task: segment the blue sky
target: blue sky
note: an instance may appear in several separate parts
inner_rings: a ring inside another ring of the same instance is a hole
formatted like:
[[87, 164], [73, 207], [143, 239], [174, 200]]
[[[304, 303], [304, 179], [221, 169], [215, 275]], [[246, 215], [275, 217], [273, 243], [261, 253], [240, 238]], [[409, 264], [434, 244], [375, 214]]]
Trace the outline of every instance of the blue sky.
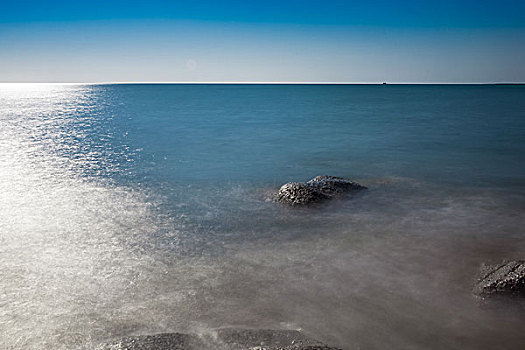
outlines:
[[525, 1], [378, 1], [157, 1], [7, 1], [3, 0], [0, 15], [0, 82], [9, 82], [211, 81], [381, 82], [525, 82]]

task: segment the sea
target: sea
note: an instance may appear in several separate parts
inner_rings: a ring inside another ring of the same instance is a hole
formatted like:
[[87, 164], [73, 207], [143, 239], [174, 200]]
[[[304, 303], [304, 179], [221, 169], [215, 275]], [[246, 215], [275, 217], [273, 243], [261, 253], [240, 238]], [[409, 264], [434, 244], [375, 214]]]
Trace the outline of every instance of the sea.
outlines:
[[[313, 338], [344, 349], [524, 349], [525, 337], [525, 307], [517, 301], [489, 306], [471, 293], [481, 266], [525, 257], [525, 85], [392, 85], [136, 84], [1, 84], [0, 89], [0, 349], [92, 349], [99, 344], [126, 336], [170, 332], [212, 334], [216, 328], [233, 327], [299, 330]], [[368, 190], [311, 207], [286, 207], [272, 200], [281, 185], [291, 181], [306, 181], [317, 175], [341, 176], [367, 186]]]

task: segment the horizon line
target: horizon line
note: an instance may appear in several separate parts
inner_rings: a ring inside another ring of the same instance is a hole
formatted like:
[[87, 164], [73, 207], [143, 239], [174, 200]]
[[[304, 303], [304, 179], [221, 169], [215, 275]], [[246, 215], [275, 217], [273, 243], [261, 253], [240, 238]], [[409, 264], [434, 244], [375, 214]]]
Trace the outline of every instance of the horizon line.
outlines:
[[16, 84], [20, 85], [24, 84], [37, 85], [109, 85], [140, 84], [191, 85], [200, 85], [198, 84], [206, 85], [525, 85], [525, 82], [444, 82], [390, 82], [386, 81], [374, 82], [322, 82], [310, 81], [306, 82], [298, 81], [275, 81], [273, 82], [265, 81], [191, 81], [187, 82], [181, 81], [110, 81], [106, 82], [0, 82], [0, 85], [7, 85]]

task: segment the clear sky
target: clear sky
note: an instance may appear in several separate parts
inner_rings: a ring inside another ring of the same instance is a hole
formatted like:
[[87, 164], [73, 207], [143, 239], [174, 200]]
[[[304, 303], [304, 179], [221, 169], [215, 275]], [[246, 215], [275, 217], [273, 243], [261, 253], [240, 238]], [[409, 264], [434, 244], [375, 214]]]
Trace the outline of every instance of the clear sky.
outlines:
[[418, 1], [414, 0], [328, 1], [299, 0], [265, 1], [170, 1], [152, 0], [146, 1], [120, 0], [58, 1], [0, 0], [0, 82], [116, 82], [123, 81], [210, 82], [383, 82], [525, 82], [525, 0], [464, 0]]

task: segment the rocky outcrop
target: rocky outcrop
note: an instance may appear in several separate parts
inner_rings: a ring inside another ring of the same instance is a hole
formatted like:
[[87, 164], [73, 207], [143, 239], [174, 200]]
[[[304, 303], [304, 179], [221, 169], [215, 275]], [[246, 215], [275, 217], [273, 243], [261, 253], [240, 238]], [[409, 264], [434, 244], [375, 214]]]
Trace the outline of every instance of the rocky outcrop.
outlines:
[[277, 201], [286, 204], [295, 206], [298, 205], [306, 205], [319, 202], [324, 200], [333, 198], [340, 195], [366, 189], [366, 187], [352, 181], [339, 177], [320, 175], [306, 182], [292, 182], [284, 184], [279, 190], [277, 197]]
[[297, 331], [291, 330], [267, 330], [226, 328], [215, 330], [209, 334], [203, 335], [176, 333], [168, 333], [152, 335], [126, 337], [114, 342], [101, 345], [96, 349], [100, 350], [218, 350], [342, 350], [337, 348], [331, 347], [309, 338]]
[[474, 293], [483, 298], [499, 296], [525, 297], [525, 260], [520, 260], [514, 261], [505, 262], [499, 265], [487, 266], [482, 267], [482, 269], [479, 280], [474, 289]]

